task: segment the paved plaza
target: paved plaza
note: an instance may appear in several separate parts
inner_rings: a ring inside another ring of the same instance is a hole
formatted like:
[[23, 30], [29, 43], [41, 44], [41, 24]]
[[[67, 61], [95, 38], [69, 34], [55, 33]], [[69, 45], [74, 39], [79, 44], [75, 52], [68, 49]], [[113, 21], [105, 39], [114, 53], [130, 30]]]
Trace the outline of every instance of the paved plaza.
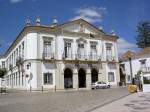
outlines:
[[43, 92], [45, 93], [39, 92], [31, 92], [33, 93], [25, 92], [18, 92], [16, 93], [14, 92], [7, 95], [0, 95], [0, 112], [90, 112], [112, 101], [123, 97], [128, 95], [127, 88], [125, 87], [121, 87], [123, 88], [102, 89], [96, 90], [86, 90], [74, 91], [70, 91], [52, 92]]
[[0, 112], [149, 112], [150, 108], [150, 93], [146, 93], [140, 92], [132, 94], [129, 94], [126, 87], [121, 87], [119, 88], [104, 89], [94, 90], [87, 90], [73, 91], [67, 90], [69, 91], [49, 92], [31, 92], [15, 91], [8, 93], [10, 94], [4, 95], [0, 95]]
[[96, 109], [91, 112], [150, 112], [150, 93], [145, 93], [139, 92], [141, 93], [136, 93], [128, 96], [121, 99], [108, 104], [102, 107]]

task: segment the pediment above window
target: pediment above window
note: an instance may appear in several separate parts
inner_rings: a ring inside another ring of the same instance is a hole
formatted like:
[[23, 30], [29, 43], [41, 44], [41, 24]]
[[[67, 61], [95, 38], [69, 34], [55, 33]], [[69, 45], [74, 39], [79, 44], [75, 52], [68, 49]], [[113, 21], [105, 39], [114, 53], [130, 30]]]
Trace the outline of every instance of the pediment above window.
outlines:
[[86, 39], [80, 38], [75, 41], [78, 43], [86, 43], [88, 41], [84, 40]]

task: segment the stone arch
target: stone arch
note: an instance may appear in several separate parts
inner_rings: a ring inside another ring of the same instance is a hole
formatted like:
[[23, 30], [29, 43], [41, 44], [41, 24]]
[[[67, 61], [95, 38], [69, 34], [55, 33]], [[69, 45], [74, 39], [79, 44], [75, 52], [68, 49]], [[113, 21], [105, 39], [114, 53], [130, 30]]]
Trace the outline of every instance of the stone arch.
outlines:
[[68, 68], [65, 68], [64, 71], [64, 87], [65, 89], [72, 88], [73, 88], [73, 73], [72, 69]]

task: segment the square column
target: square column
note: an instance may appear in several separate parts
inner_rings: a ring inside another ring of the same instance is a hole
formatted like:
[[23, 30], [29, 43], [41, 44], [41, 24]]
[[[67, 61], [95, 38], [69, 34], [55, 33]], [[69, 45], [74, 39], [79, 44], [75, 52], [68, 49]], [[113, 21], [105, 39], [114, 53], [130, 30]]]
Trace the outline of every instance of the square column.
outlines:
[[78, 70], [77, 69], [73, 69], [73, 88], [78, 90], [79, 89], [78, 78]]
[[103, 63], [102, 65], [102, 69], [99, 69], [98, 78], [99, 81], [102, 81], [107, 82], [107, 69], [106, 68], [107, 64]]
[[91, 69], [87, 69], [86, 76], [86, 87], [87, 89], [91, 89]]

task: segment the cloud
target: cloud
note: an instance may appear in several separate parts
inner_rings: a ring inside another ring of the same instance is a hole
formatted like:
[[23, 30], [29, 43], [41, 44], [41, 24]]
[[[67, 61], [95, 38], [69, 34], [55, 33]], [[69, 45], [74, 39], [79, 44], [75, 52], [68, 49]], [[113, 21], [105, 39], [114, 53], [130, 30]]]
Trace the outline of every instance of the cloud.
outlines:
[[22, 0], [10, 0], [11, 3], [18, 3], [24, 1]]
[[119, 38], [117, 42], [118, 44], [118, 52], [120, 56], [122, 54], [129, 50], [134, 51], [135, 51], [139, 48], [138, 47], [135, 43], [131, 43], [126, 40], [122, 38]]
[[73, 20], [77, 19], [82, 18], [91, 23], [101, 22], [103, 19], [104, 15], [106, 12], [106, 8], [102, 7], [97, 7], [91, 6], [93, 7], [87, 7], [76, 9], [75, 8], [75, 12], [74, 12], [76, 16], [71, 19], [72, 20]]
[[[26, 0], [9, 0], [11, 4], [12, 3], [19, 3], [24, 1]], [[39, 1], [37, 0], [30, 0], [33, 2]]]

